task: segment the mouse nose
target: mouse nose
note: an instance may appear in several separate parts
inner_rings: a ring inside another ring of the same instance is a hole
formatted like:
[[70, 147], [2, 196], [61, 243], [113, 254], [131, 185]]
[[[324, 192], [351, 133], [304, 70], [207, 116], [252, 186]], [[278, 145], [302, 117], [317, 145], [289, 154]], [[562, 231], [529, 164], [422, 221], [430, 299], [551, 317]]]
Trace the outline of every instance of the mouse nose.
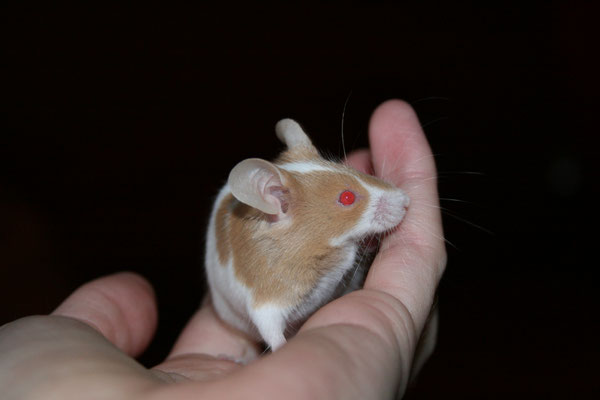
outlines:
[[393, 228], [401, 222], [406, 212], [409, 202], [408, 198], [401, 190], [397, 190], [390, 193], [386, 193], [380, 196], [376, 204], [374, 216], [374, 221], [378, 226], [380, 230], [385, 230]]

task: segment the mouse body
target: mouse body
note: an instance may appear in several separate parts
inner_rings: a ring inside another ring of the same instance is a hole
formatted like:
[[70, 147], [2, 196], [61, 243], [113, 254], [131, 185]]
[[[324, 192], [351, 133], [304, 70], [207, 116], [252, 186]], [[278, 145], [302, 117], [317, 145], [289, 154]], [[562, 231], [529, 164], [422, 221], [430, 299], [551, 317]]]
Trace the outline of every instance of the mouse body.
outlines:
[[360, 287], [364, 279], [364, 270], [359, 264], [362, 258], [358, 253], [364, 239], [372, 235], [382, 234], [395, 228], [405, 215], [409, 200], [403, 191], [388, 183], [339, 163], [322, 158], [298, 123], [289, 118], [277, 122], [276, 134], [288, 148], [273, 162], [253, 158], [242, 161], [233, 168], [225, 185], [217, 196], [209, 222], [205, 260], [208, 283], [215, 310], [220, 318], [232, 326], [262, 340], [274, 351], [286, 343], [286, 328], [301, 323], [320, 307], [343, 294]]

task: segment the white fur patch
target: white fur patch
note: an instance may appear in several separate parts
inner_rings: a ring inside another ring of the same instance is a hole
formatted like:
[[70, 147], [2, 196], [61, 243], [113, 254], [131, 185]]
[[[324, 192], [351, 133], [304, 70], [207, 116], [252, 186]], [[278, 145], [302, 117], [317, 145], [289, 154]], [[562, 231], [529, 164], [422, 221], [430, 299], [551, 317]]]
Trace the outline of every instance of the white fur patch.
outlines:
[[306, 173], [314, 172], [318, 171], [337, 172], [337, 170], [326, 165], [320, 163], [308, 161], [302, 161], [298, 162], [294, 162], [278, 165], [278, 167], [285, 170], [289, 172]]
[[263, 339], [271, 348], [274, 351], [286, 343], [286, 340], [284, 334], [287, 323], [288, 310], [278, 305], [266, 304], [254, 309], [250, 308], [249, 313], [259, 332]]
[[247, 305], [252, 303], [252, 292], [235, 277], [233, 266], [233, 258], [230, 253], [227, 265], [222, 265], [219, 259], [216, 240], [216, 217], [219, 206], [223, 200], [230, 192], [228, 185], [225, 185], [220, 192], [215, 203], [210, 219], [207, 240], [205, 259], [206, 270], [213, 303], [218, 315], [229, 324], [241, 330], [252, 333], [259, 338], [248, 316], [241, 310], [246, 310]]

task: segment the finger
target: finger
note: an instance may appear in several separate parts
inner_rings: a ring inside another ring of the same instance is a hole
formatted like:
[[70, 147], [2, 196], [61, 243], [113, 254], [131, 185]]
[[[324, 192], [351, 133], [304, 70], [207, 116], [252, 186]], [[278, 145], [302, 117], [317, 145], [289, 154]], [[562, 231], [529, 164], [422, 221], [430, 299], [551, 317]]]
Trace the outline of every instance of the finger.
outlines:
[[216, 314], [208, 295], [201, 307], [190, 320], [180, 335], [167, 359], [168, 360], [186, 354], [204, 354], [213, 356], [217, 358], [224, 359], [247, 362], [257, 357], [260, 353], [259, 347], [255, 341], [247, 335], [229, 326], [219, 319]]
[[[377, 175], [400, 186], [404, 182], [398, 180], [410, 178], [428, 178], [435, 177], [436, 171], [432, 153], [417, 116], [411, 106], [402, 100], [391, 100], [382, 104], [374, 111], [369, 124], [370, 147], [372, 155], [374, 168]], [[436, 187], [434, 182], [430, 187]]]
[[132, 356], [138, 355], [146, 348], [152, 337], [156, 328], [157, 320], [157, 313], [154, 292], [150, 284], [142, 277], [133, 273], [124, 272], [103, 277], [87, 283], [80, 287], [65, 300], [52, 314], [62, 316], [70, 317], [86, 323], [102, 333], [106, 338], [123, 351]]
[[358, 170], [364, 173], [372, 175], [373, 173], [373, 167], [371, 163], [371, 155], [369, 149], [359, 149], [350, 153], [345, 161], [345, 163]]
[[381, 250], [372, 266], [365, 284], [365, 288], [380, 290], [392, 295], [401, 301], [415, 320], [417, 327], [422, 328], [427, 317], [433, 300], [434, 292], [445, 266], [445, 250], [438, 199], [435, 163], [428, 143], [415, 113], [408, 104], [397, 100], [392, 100], [381, 105], [373, 114], [370, 124], [370, 136], [373, 166], [376, 174], [402, 188], [411, 200], [406, 216], [399, 229], [385, 239]]
[[313, 399], [332, 398], [341, 399], [392, 398], [402, 377], [397, 354], [393, 344], [383, 342], [368, 329], [358, 325], [341, 323], [324, 327], [302, 331], [280, 349], [244, 367], [224, 372], [233, 372], [225, 379], [212, 379], [208, 385], [201, 386], [195, 383], [187, 385], [171, 385], [164, 390], [169, 392], [169, 398], [186, 399], [195, 399], [201, 394], [201, 398], [222, 398], [226, 392], [228, 398], [286, 398], [293, 394], [292, 398]]

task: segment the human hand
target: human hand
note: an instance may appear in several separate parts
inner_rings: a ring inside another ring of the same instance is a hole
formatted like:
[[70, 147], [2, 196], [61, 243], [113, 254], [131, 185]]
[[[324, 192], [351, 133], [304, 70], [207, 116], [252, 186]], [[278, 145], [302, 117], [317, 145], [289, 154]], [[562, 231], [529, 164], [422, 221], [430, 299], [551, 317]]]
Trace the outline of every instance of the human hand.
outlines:
[[370, 123], [371, 149], [359, 151], [349, 156], [348, 162], [360, 170], [369, 171], [371, 165], [375, 174], [402, 187], [412, 200], [401, 226], [385, 239], [367, 277], [364, 288], [337, 299], [314, 314], [285, 346], [244, 366], [229, 360], [250, 357], [258, 352], [258, 346], [242, 334], [224, 325], [216, 316], [209, 301], [193, 316], [164, 362], [148, 370], [134, 360], [148, 344], [156, 327], [156, 306], [153, 291], [147, 282], [137, 275], [122, 273], [98, 279], [79, 288], [49, 316], [26, 317], [0, 327], [0, 391], [5, 399], [78, 399], [87, 398], [106, 399], [271, 398], [341, 398], [345, 399], [390, 398], [403, 393], [410, 374], [415, 349], [431, 308], [435, 291], [446, 262], [440, 214], [437, 205], [436, 173], [432, 155], [415, 114], [409, 106], [399, 101], [383, 103], [375, 112]]

